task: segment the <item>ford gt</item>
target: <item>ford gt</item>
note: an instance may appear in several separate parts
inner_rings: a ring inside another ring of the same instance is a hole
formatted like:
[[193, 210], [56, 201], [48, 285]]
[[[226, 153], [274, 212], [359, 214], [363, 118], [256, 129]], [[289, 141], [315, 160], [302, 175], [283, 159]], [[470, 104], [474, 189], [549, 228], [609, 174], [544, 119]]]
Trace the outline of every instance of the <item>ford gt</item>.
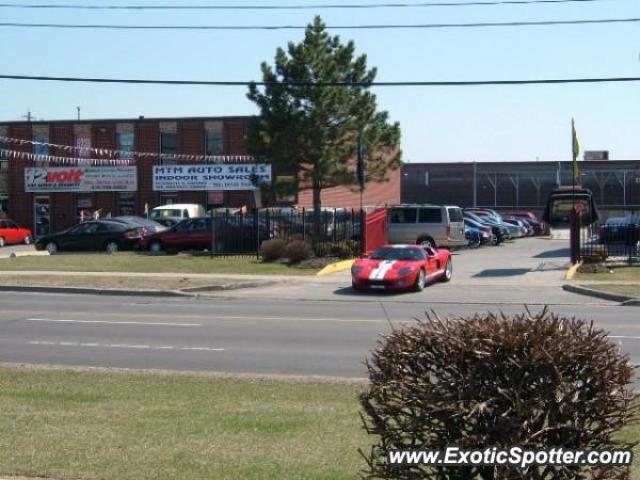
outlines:
[[415, 291], [421, 291], [428, 283], [436, 280], [449, 281], [452, 277], [453, 271], [451, 253], [444, 249], [435, 249], [429, 246], [415, 245], [387, 245], [376, 250], [369, 256], [356, 261], [351, 268], [352, 285], [355, 290], [373, 289], [378, 290], [398, 290], [411, 289]]

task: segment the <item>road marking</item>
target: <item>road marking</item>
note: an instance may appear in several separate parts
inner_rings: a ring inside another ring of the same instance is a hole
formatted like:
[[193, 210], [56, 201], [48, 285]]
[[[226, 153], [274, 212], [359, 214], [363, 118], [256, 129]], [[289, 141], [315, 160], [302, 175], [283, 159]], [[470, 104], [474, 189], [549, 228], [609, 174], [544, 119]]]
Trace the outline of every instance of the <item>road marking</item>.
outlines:
[[[225, 315], [217, 316], [211, 316], [201, 315], [196, 317], [210, 321], [240, 320], [251, 321], [295, 321], [324, 322], [357, 323], [373, 323], [386, 322], [386, 319], [351, 319], [329, 318], [313, 318], [291, 317], [275, 317], [253, 316], [229, 316]], [[58, 323], [100, 324], [119, 325], [167, 326], [188, 327], [203, 327], [202, 323], [157, 322], [129, 321], [86, 320], [68, 319], [28, 318], [23, 321], [37, 322]], [[128, 315], [130, 317], [140, 316], [136, 314]]]
[[610, 335], [607, 337], [615, 339], [623, 339], [636, 340], [640, 340], [640, 336], [614, 336]]
[[193, 347], [189, 346], [169, 346], [165, 345], [161, 346], [155, 346], [139, 344], [108, 344], [88, 343], [72, 342], [32, 341], [28, 341], [28, 345], [47, 346], [82, 347], [107, 348], [137, 349], [154, 350], [169, 350], [192, 351], [219, 352], [225, 351], [225, 348], [207, 347], [197, 346]]
[[165, 326], [192, 327], [200, 327], [203, 325], [199, 323], [189, 323], [167, 322], [153, 322], [131, 321], [117, 321], [95, 320], [60, 319], [34, 318], [28, 318], [24, 321], [37, 322], [64, 323], [96, 324], [127, 325]]

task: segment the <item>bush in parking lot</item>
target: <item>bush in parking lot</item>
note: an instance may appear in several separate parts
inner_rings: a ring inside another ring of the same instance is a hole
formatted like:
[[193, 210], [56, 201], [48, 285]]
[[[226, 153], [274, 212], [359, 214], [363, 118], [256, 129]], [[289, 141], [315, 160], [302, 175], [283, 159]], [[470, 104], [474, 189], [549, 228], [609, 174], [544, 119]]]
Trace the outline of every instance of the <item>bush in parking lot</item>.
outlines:
[[414, 326], [394, 331], [382, 339], [367, 364], [371, 385], [360, 397], [365, 428], [378, 439], [368, 454], [361, 452], [367, 461], [366, 478], [461, 480], [517, 479], [534, 480], [630, 479], [628, 467], [615, 466], [597, 467], [541, 465], [524, 470], [511, 466], [458, 466], [392, 465], [386, 456], [393, 450], [444, 450], [448, 446], [473, 449], [522, 447], [535, 450], [556, 447], [584, 449], [630, 448], [634, 445], [615, 440], [615, 434], [621, 427], [638, 420], [639, 406], [630, 386], [634, 372], [627, 355], [623, 355], [603, 331], [595, 329], [593, 325], [574, 318], [560, 318], [545, 308], [542, 312], [516, 315], [486, 313], [473, 316], [441, 320], [434, 313]]
[[595, 245], [587, 251], [583, 253], [582, 258], [584, 263], [600, 263], [605, 262], [608, 256], [608, 249], [606, 245]]
[[300, 240], [295, 240], [288, 243], [286, 247], [285, 257], [288, 258], [291, 263], [298, 263], [302, 261], [307, 260], [314, 256], [314, 252], [312, 246], [307, 242]]
[[338, 257], [344, 259], [357, 257], [360, 253], [360, 245], [357, 241], [349, 240], [347, 241], [333, 243], [329, 245], [328, 251], [331, 256]]
[[286, 251], [287, 245], [285, 241], [281, 239], [272, 239], [263, 241], [260, 247], [259, 254], [263, 261], [269, 262], [284, 258], [286, 257]]

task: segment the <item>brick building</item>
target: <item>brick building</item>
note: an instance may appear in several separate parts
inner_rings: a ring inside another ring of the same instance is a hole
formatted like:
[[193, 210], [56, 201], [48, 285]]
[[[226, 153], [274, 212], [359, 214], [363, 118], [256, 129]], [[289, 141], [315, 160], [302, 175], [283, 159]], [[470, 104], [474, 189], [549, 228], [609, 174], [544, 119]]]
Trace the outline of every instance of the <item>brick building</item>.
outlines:
[[[157, 179], [164, 166], [169, 170], [180, 167], [225, 165], [238, 168], [253, 162], [246, 154], [245, 137], [249, 117], [163, 118], [140, 118], [134, 119], [84, 120], [78, 121], [0, 122], [0, 137], [7, 137], [11, 142], [0, 143], [0, 150], [5, 149], [5, 155], [0, 155], [0, 212], [5, 212], [19, 223], [33, 228], [37, 236], [69, 227], [97, 210], [103, 215], [143, 214], [145, 209], [168, 203], [199, 203], [207, 208], [253, 206], [260, 201], [252, 189], [235, 186], [212, 189], [180, 183], [178, 188], [169, 188]], [[129, 161], [129, 166], [97, 165], [84, 165], [83, 172], [93, 183], [80, 184], [62, 191], [47, 188], [38, 178], [52, 175], [65, 180], [66, 169], [83, 166], [72, 160], [63, 163], [40, 156], [96, 158], [96, 152], [90, 149], [119, 150], [118, 160]], [[389, 181], [367, 185], [363, 199], [365, 205], [380, 205], [400, 202], [400, 174], [399, 170], [390, 174]], [[360, 194], [344, 186], [323, 191], [323, 206], [357, 208], [360, 203]], [[295, 195], [272, 200], [271, 205], [296, 205], [307, 208], [311, 206], [311, 192], [303, 189]], [[273, 170], [270, 178], [288, 177], [284, 173]], [[196, 157], [207, 155], [217, 159], [204, 159]], [[66, 150], [52, 145], [69, 146]], [[16, 140], [35, 142], [19, 144]], [[19, 152], [7, 156], [6, 151]], [[37, 155], [25, 159], [25, 154]]]

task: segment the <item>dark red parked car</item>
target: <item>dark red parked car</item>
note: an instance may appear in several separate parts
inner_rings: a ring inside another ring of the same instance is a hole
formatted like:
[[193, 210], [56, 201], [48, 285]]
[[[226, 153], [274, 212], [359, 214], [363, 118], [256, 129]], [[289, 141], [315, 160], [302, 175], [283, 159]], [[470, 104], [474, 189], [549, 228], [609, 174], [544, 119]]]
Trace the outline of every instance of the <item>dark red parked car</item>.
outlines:
[[167, 230], [151, 235], [140, 241], [140, 249], [153, 252], [170, 251], [209, 250], [212, 248], [212, 236], [211, 219], [202, 217], [185, 220], [180, 222]]

